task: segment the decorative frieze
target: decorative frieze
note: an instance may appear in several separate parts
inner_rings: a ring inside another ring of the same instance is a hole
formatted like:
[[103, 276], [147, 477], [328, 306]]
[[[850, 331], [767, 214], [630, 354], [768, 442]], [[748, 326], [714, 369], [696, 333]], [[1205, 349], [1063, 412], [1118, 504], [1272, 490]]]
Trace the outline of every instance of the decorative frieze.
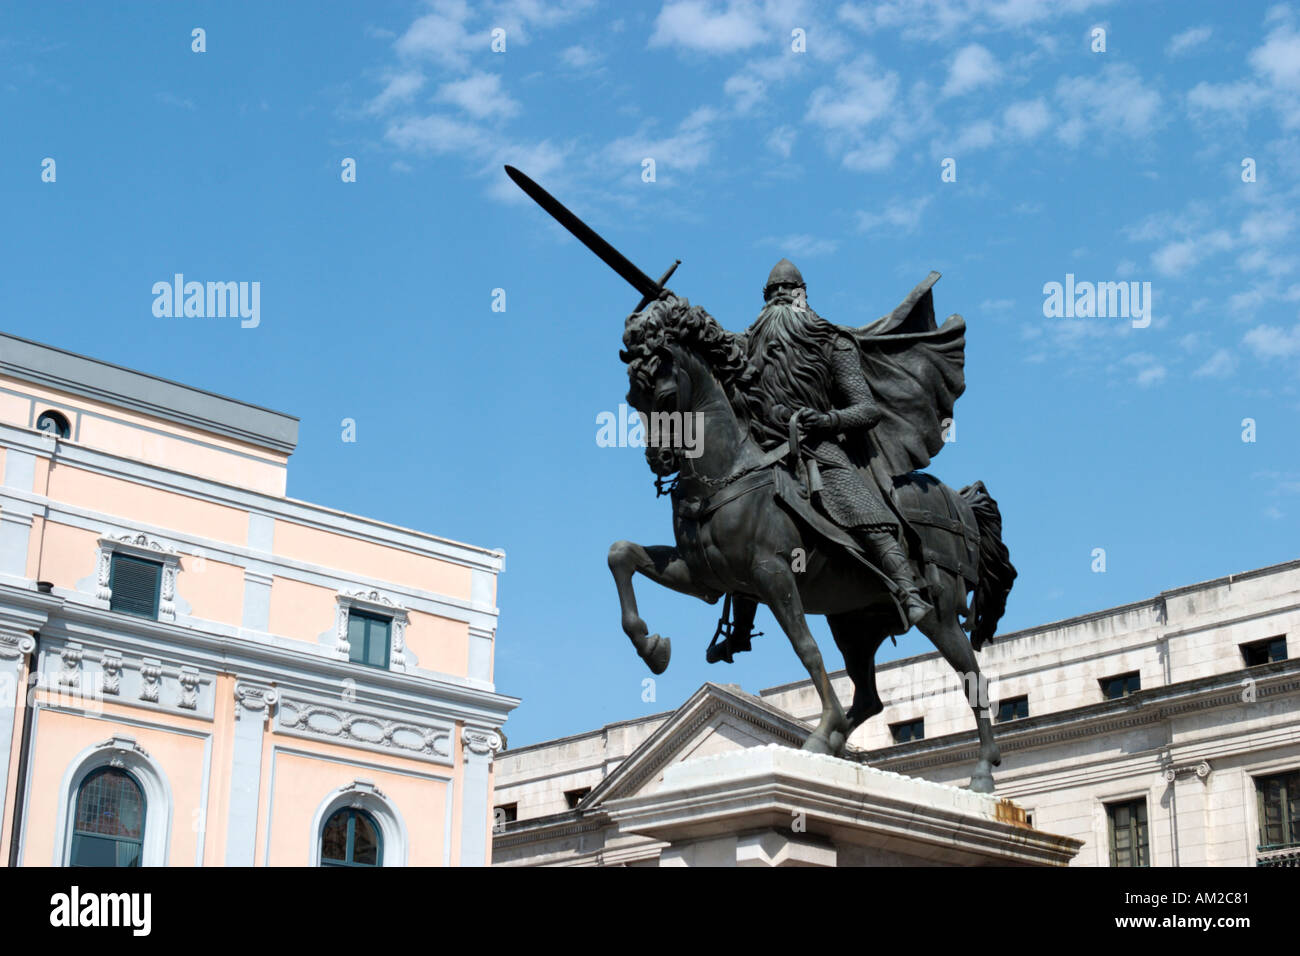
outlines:
[[76, 688], [80, 686], [81, 663], [84, 656], [84, 648], [80, 643], [69, 642], [63, 648], [60, 654], [62, 664], [58, 676], [58, 682], [61, 687]]
[[161, 661], [156, 659], [144, 658], [140, 668], [141, 682], [139, 698], [145, 701], [155, 703], [159, 702], [161, 685], [162, 670]]
[[106, 648], [101, 654], [101, 667], [103, 678], [102, 690], [106, 695], [120, 696], [121, 688], [121, 676], [123, 661], [120, 652]]
[[340, 741], [395, 753], [449, 763], [452, 758], [451, 724], [410, 720], [393, 720], [386, 717], [353, 709], [298, 699], [284, 698], [279, 706], [276, 729], [297, 735]]
[[198, 669], [190, 666], [183, 666], [180, 672], [181, 697], [178, 705], [184, 709], [197, 710], [200, 677]]

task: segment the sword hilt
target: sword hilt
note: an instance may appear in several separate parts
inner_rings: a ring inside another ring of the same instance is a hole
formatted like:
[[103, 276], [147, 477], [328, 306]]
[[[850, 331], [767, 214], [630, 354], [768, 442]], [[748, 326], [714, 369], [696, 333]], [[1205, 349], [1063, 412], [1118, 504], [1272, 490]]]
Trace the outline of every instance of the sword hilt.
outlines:
[[657, 283], [658, 290], [655, 296], [647, 294], [640, 301], [633, 311], [634, 314], [641, 311], [660, 293], [664, 292], [664, 287], [667, 281], [672, 275], [681, 263], [680, 259], [674, 262], [661, 277]]

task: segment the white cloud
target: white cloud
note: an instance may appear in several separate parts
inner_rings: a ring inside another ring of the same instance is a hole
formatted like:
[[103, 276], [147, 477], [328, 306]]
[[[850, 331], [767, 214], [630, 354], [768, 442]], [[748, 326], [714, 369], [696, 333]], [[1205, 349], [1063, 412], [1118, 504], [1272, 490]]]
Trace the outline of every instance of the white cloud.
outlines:
[[1187, 93], [1187, 103], [1194, 116], [1209, 112], [1221, 112], [1242, 115], [1267, 102], [1269, 98], [1269, 91], [1251, 80], [1244, 80], [1229, 83], [1215, 84], [1201, 81]]
[[898, 91], [899, 79], [895, 72], [876, 70], [874, 60], [865, 56], [854, 63], [837, 69], [835, 86], [827, 85], [817, 88], [810, 97], [807, 118], [810, 122], [832, 131], [856, 133], [887, 114], [892, 106]]
[[1252, 51], [1249, 57], [1250, 65], [1275, 87], [1284, 90], [1300, 90], [1300, 35], [1288, 23], [1273, 29], [1262, 46]]
[[643, 158], [655, 159], [657, 178], [674, 169], [689, 171], [697, 168], [708, 160], [712, 150], [711, 127], [717, 119], [716, 111], [702, 106], [682, 120], [674, 134], [667, 136], [655, 136], [645, 131], [616, 139], [607, 145], [603, 153], [613, 165], [636, 169], [639, 175]]
[[1296, 214], [1291, 210], [1276, 208], [1251, 214], [1241, 223], [1241, 236], [1247, 243], [1258, 244], [1275, 242], [1288, 236], [1296, 224]]
[[521, 106], [502, 89], [501, 78], [498, 74], [478, 72], [463, 79], [447, 83], [440, 87], [435, 98], [439, 101], [453, 104], [477, 119], [496, 117], [508, 117], [518, 114]]
[[424, 117], [404, 119], [389, 126], [384, 137], [400, 149], [429, 154], [442, 154], [468, 152], [477, 153], [490, 147], [491, 138], [475, 125], [438, 114], [433, 114]]
[[768, 237], [759, 241], [759, 245], [775, 247], [781, 250], [787, 257], [792, 256], [803, 258], [808, 258], [833, 253], [839, 245], [838, 240], [819, 238], [805, 234], [795, 234], [779, 238], [773, 237]]
[[1161, 383], [1167, 378], [1167, 369], [1162, 365], [1152, 365], [1141, 370], [1137, 375], [1135, 381], [1141, 387], [1152, 387]]
[[862, 172], [877, 172], [891, 167], [897, 155], [897, 145], [891, 138], [884, 138], [853, 149], [845, 153], [842, 160], [844, 166], [849, 169]]
[[409, 70], [390, 75], [383, 91], [371, 100], [367, 107], [367, 113], [380, 114], [385, 112], [394, 105], [408, 101], [425, 83], [425, 76], [419, 70]]
[[1166, 47], [1165, 53], [1171, 57], [1176, 57], [1186, 53], [1205, 43], [1212, 36], [1213, 29], [1207, 26], [1189, 28], [1173, 36]]
[[567, 66], [574, 69], [584, 69], [593, 65], [601, 60], [602, 56], [584, 45], [573, 45], [564, 49], [561, 53], [561, 61]]
[[676, 46], [698, 52], [713, 54], [726, 54], [748, 49], [764, 40], [764, 32], [752, 4], [732, 0], [720, 6], [700, 0], [673, 0], [664, 4], [656, 18], [654, 31], [649, 40], [649, 46]]
[[[970, 124], [963, 128], [956, 140], [951, 151], [958, 154], [965, 152], [970, 152], [991, 146], [996, 141], [996, 134], [994, 124], [987, 120], [981, 120]], [[941, 152], [949, 152], [947, 149]]]
[[789, 158], [797, 138], [797, 131], [791, 126], [784, 125], [772, 130], [766, 140], [766, 145], [770, 150], [783, 158]]
[[1187, 94], [1188, 107], [1194, 116], [1215, 112], [1242, 116], [1263, 105], [1271, 105], [1284, 128], [1300, 128], [1300, 36], [1291, 21], [1289, 8], [1278, 5], [1265, 20], [1279, 23], [1269, 33], [1262, 44], [1250, 52], [1247, 59], [1255, 77], [1219, 84], [1199, 83]]
[[948, 77], [942, 89], [942, 95], [950, 97], [962, 95], [971, 91], [997, 82], [1001, 75], [1001, 67], [990, 51], [979, 43], [973, 43], [964, 47], [956, 53], [950, 64]]
[[1021, 31], [1034, 24], [1078, 13], [1110, 3], [1114, 0], [860, 0], [841, 4], [837, 12], [842, 21], [866, 33], [892, 29], [900, 30], [905, 40], [930, 43], [949, 39], [955, 35], [1003, 30]]
[[747, 113], [765, 97], [766, 91], [766, 84], [756, 76], [749, 72], [742, 72], [729, 77], [724, 84], [724, 92], [732, 98], [736, 111], [742, 114]]
[[1037, 136], [1051, 124], [1051, 113], [1042, 97], [1033, 100], [1016, 102], [1007, 107], [1003, 115], [1003, 125], [1008, 132], [1019, 139], [1032, 139]]
[[1218, 349], [1193, 374], [1197, 377], [1223, 378], [1232, 374], [1237, 364], [1236, 358], [1227, 349]]
[[1058, 129], [1058, 136], [1068, 144], [1077, 146], [1089, 132], [1099, 137], [1116, 130], [1132, 138], [1143, 138], [1159, 123], [1162, 99], [1157, 91], [1145, 85], [1136, 70], [1126, 64], [1111, 63], [1104, 66], [1098, 75], [1062, 78], [1057, 84], [1056, 99], [1068, 116], [1066, 123]]
[[1208, 233], [1186, 239], [1169, 242], [1152, 254], [1152, 263], [1155, 269], [1163, 275], [1171, 276], [1180, 275], [1216, 252], [1222, 251], [1232, 248], [1233, 242], [1231, 235], [1224, 230], [1215, 230]]
[[436, 0], [432, 11], [416, 19], [396, 41], [394, 47], [400, 57], [407, 59], [426, 59], [450, 66], [463, 66], [469, 63], [468, 53], [474, 49], [487, 47], [488, 37], [486, 31], [472, 36], [465, 26], [471, 15], [468, 4], [463, 0]]
[[1280, 327], [1265, 324], [1257, 326], [1246, 333], [1243, 339], [1244, 344], [1248, 347], [1260, 358], [1265, 360], [1290, 358], [1294, 356], [1300, 356], [1300, 323], [1289, 330]]
[[895, 234], [915, 232], [919, 226], [923, 214], [933, 197], [929, 194], [912, 201], [890, 200], [880, 212], [859, 211], [856, 217], [858, 230], [862, 232], [872, 231], [882, 226], [889, 227], [882, 231], [886, 236]]

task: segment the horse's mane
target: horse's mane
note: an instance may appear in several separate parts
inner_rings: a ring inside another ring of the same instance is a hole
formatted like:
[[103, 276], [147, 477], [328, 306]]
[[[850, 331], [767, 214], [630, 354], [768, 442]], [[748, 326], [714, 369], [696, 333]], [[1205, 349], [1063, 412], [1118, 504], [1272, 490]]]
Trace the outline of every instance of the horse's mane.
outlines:
[[662, 350], [669, 346], [678, 345], [689, 349], [702, 360], [720, 384], [736, 414], [746, 421], [750, 418], [748, 401], [755, 372], [748, 360], [742, 337], [725, 329], [703, 307], [691, 306], [688, 300], [669, 294], [626, 319], [620, 358], [629, 366], [629, 376], [644, 389], [650, 389], [658, 369]]

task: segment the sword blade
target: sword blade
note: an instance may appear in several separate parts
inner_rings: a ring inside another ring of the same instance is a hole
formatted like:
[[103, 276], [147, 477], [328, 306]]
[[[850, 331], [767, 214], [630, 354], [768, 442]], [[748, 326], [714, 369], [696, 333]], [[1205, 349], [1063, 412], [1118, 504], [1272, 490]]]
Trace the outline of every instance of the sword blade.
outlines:
[[537, 183], [513, 166], [505, 165], [505, 172], [523, 191], [598, 257], [647, 299], [657, 298], [662, 287], [643, 272]]

